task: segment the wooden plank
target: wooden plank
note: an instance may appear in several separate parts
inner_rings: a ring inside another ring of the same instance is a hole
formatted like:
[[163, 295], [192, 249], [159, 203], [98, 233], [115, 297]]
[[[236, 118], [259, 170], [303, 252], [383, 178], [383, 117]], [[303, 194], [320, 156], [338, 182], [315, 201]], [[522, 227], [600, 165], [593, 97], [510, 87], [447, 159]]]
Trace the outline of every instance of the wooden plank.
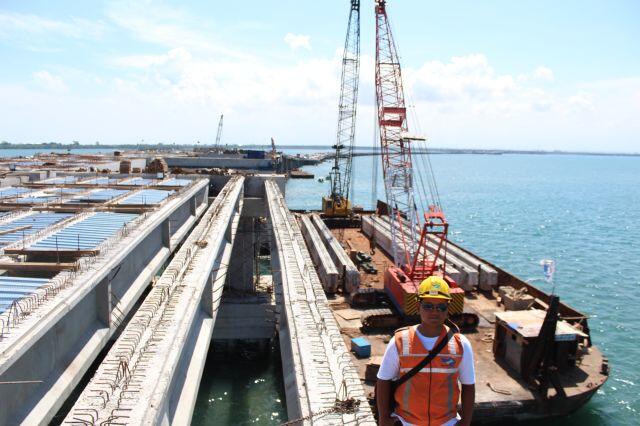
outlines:
[[27, 226], [22, 226], [7, 230], [4, 230], [0, 231], [0, 235], [4, 235], [13, 233], [32, 228], [32, 226], [30, 225], [25, 225]]
[[103, 189], [109, 188], [122, 189], [141, 189], [146, 188], [168, 190], [180, 190], [187, 186], [175, 185], [162, 185], [154, 184], [144, 185], [110, 184], [97, 184], [75, 183], [66, 183], [62, 184], [48, 183], [37, 183], [33, 182], [31, 183], [24, 183], [20, 185], [24, 187], [37, 188], [77, 188], [94, 189], [98, 188]]
[[120, 213], [142, 213], [156, 209], [159, 206], [155, 205], [148, 205], [144, 206], [138, 205], [106, 205], [96, 209], [96, 211], [104, 211]]
[[37, 211], [46, 211], [58, 213], [76, 213], [84, 211], [90, 211], [94, 206], [71, 206], [63, 204], [51, 204], [46, 206], [40, 207], [34, 207], [30, 210]]
[[58, 263], [38, 262], [0, 262], [0, 270], [23, 271], [51, 271], [74, 270], [78, 270], [78, 264], [75, 262]]
[[97, 250], [45, 250], [31, 249], [27, 248], [21, 249], [13, 248], [15, 249], [5, 249], [3, 254], [16, 255], [33, 255], [55, 257], [59, 255], [62, 256], [77, 256], [75, 257], [83, 256], [87, 256], [96, 255], [101, 251]]
[[[511, 329], [525, 338], [533, 338], [537, 337], [543, 324], [546, 312], [541, 310], [531, 309], [533, 310], [496, 312], [495, 315], [497, 319], [511, 328]], [[558, 321], [556, 329], [556, 339], [560, 336], [564, 336], [577, 335], [583, 337], [588, 336], [564, 321]], [[512, 325], [517, 328], [509, 326]]]

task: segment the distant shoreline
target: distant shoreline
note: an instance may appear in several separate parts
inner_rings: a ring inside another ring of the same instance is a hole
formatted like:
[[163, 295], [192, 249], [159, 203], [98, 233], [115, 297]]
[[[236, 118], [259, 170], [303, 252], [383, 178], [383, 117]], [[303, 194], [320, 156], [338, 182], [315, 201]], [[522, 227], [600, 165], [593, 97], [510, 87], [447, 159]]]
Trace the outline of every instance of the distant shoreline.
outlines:
[[[92, 145], [50, 143], [38, 144], [18, 144], [0, 143], [0, 151], [5, 150], [72, 150], [97, 149], [104, 150], [108, 149], [119, 150], [141, 150], [145, 151], [152, 150], [186, 150], [198, 148], [203, 149], [213, 149], [213, 145], [182, 145], [152, 144]], [[533, 155], [578, 155], [639, 157], [640, 153], [571, 151], [553, 150], [521, 150], [487, 149], [445, 148], [432, 148], [427, 151], [431, 154], [463, 154], [486, 155], [520, 154]], [[288, 149], [330, 151], [329, 146], [317, 145], [278, 145], [277, 150]], [[251, 149], [272, 150], [270, 145], [250, 145], [224, 145], [225, 149]], [[365, 155], [378, 154], [370, 147], [355, 146], [354, 151], [359, 155]], [[425, 152], [420, 150], [413, 150], [416, 154]]]

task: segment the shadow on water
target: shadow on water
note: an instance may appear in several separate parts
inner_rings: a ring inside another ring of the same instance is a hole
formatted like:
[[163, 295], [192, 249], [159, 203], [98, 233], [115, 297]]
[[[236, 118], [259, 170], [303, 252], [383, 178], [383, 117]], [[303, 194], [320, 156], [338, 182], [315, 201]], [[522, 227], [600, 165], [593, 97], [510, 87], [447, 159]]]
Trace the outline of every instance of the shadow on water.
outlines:
[[252, 424], [269, 425], [278, 425], [286, 420], [286, 409], [279, 344], [275, 339], [268, 348], [259, 353], [253, 346], [240, 342], [231, 349], [227, 349], [223, 346], [213, 345], [208, 355], [192, 421], [192, 425], [248, 425]]

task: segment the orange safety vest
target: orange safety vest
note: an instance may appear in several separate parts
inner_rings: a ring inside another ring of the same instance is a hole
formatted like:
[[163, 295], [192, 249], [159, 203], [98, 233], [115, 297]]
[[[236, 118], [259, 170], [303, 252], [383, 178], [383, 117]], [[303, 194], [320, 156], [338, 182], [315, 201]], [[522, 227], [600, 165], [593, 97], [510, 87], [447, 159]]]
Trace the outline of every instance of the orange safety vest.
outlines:
[[[462, 360], [463, 348], [460, 335], [456, 333], [436, 357], [425, 367], [406, 382], [396, 389], [394, 397], [397, 404], [395, 412], [407, 422], [416, 425], [430, 425], [439, 426], [456, 417], [460, 391], [458, 383], [459, 367]], [[395, 333], [395, 343], [398, 351], [400, 364], [400, 375], [405, 374], [424, 359], [430, 353], [425, 348], [417, 334], [417, 325], [399, 330]], [[447, 330], [444, 326], [438, 341], [446, 335]]]

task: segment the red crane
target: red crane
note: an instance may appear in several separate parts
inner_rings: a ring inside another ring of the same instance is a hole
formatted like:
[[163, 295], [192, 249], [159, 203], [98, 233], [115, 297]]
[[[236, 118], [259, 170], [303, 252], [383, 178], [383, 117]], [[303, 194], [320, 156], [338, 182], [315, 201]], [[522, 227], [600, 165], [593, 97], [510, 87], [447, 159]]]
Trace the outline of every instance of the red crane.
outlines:
[[[400, 63], [388, 18], [385, 0], [376, 0], [375, 10], [376, 22], [376, 60], [375, 64], [376, 96], [384, 183], [391, 226], [393, 256], [395, 265], [385, 270], [385, 290], [393, 302], [403, 315], [417, 315], [417, 288], [423, 279], [431, 275], [440, 275], [455, 286], [454, 282], [447, 276], [444, 268], [445, 262], [438, 260], [446, 255], [446, 245], [448, 225], [444, 214], [437, 205], [430, 205], [422, 222], [419, 217], [414, 199], [414, 173], [411, 148], [413, 142], [424, 139], [409, 135]], [[417, 230], [421, 223], [421, 231]]]

